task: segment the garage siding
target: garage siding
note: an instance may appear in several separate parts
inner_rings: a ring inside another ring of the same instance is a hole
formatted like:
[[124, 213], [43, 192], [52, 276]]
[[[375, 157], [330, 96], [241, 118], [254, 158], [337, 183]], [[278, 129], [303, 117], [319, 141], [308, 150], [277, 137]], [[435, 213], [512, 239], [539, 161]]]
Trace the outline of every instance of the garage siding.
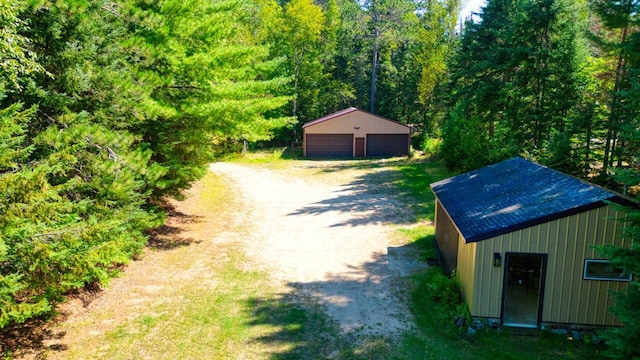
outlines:
[[408, 155], [409, 141], [409, 136], [406, 134], [367, 134], [367, 156], [397, 156]]
[[353, 134], [306, 134], [306, 157], [353, 157]]

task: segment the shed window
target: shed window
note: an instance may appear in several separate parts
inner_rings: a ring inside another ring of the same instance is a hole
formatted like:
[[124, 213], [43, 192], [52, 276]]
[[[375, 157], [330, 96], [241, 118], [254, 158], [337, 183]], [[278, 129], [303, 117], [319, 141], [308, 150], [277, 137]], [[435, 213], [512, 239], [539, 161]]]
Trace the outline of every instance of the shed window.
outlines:
[[611, 265], [610, 261], [606, 260], [586, 259], [585, 262], [583, 278], [587, 280], [599, 280], [622, 281], [631, 281], [631, 274], [626, 274], [622, 269], [616, 268]]

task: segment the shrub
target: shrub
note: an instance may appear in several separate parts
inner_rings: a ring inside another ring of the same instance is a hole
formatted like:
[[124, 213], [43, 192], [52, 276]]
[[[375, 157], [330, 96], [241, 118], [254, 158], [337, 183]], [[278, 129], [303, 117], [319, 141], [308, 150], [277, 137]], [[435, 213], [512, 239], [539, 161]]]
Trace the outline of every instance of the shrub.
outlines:
[[442, 141], [442, 139], [438, 138], [426, 137], [423, 142], [422, 145], [422, 149], [425, 154], [429, 157], [430, 157], [434, 158], [438, 156], [440, 152]]
[[439, 326], [449, 326], [453, 324], [455, 319], [464, 318], [467, 324], [471, 318], [466, 304], [462, 300], [459, 289], [459, 284], [456, 278], [455, 272], [449, 277], [445, 275], [440, 267], [430, 267], [422, 280], [424, 283], [424, 290], [425, 294], [437, 308], [432, 310], [434, 310], [441, 314], [440, 321], [445, 321], [446, 323]]

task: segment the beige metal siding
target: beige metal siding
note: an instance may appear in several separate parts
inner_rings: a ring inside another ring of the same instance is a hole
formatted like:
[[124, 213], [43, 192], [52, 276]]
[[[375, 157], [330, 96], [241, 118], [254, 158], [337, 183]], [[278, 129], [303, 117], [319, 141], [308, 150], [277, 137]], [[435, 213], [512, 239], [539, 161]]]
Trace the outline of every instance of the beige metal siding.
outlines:
[[309, 126], [304, 129], [305, 134], [336, 134], [353, 133], [357, 137], [366, 137], [366, 134], [410, 134], [410, 129], [404, 125], [361, 111], [355, 111], [350, 113]]
[[499, 245], [503, 244], [496, 244], [496, 248], [490, 248], [486, 247], [485, 240], [477, 243], [475, 251], [476, 257], [476, 261], [474, 271], [474, 292], [475, 298], [472, 303], [473, 307], [469, 307], [470, 313], [474, 316], [497, 318], [501, 316], [501, 305], [504, 267], [493, 267], [493, 255], [495, 251], [501, 254], [503, 264], [505, 259], [505, 250]]
[[475, 306], [470, 309], [473, 316], [493, 317], [497, 318], [501, 316], [502, 286], [504, 269], [493, 267], [493, 253], [499, 251], [504, 259], [506, 252], [532, 253], [548, 254], [542, 316], [542, 322], [601, 325], [621, 325], [607, 310], [613, 303], [609, 294], [610, 290], [618, 291], [626, 288], [627, 282], [583, 280], [584, 259], [602, 258], [596, 254], [594, 246], [613, 244], [617, 246], [631, 246], [620, 237], [620, 223], [614, 219], [621, 216], [613, 206], [603, 207], [485, 240], [477, 243], [476, 256], [474, 299], [470, 302]]
[[474, 313], [471, 309], [474, 309], [478, 304], [478, 298], [474, 292], [477, 288], [475, 285], [476, 277], [476, 273], [474, 270], [476, 266], [476, 243], [465, 244], [465, 239], [460, 234], [458, 246], [459, 250], [457, 260], [457, 270], [456, 268], [457, 280], [459, 281], [462, 295], [466, 301], [472, 314]]

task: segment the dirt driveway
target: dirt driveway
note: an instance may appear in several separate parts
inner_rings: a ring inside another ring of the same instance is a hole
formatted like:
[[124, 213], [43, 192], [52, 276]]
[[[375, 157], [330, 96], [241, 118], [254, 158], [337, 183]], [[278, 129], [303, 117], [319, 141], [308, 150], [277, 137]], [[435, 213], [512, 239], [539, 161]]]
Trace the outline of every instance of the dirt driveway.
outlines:
[[399, 298], [401, 278], [423, 267], [414, 251], [398, 242], [397, 226], [409, 226], [411, 215], [401, 200], [393, 194], [389, 185], [395, 175], [386, 168], [369, 167], [365, 170], [350, 169], [354, 162], [303, 162], [298, 163], [299, 171], [319, 175], [297, 177], [294, 173], [232, 163], [215, 163], [209, 169], [233, 180], [237, 194], [242, 195], [247, 220], [254, 224], [254, 230], [245, 242], [247, 254], [265, 267], [276, 281], [282, 282], [294, 295], [321, 305], [345, 332], [359, 331], [369, 334], [389, 336], [409, 328], [411, 323], [406, 303]]
[[[316, 356], [334, 358], [334, 343], [325, 341], [321, 329], [304, 333], [311, 341], [271, 335], [284, 325], [278, 322], [260, 323], [259, 309], [248, 308], [254, 299], [286, 299], [308, 309], [324, 311], [343, 332], [363, 341], [382, 338], [390, 344], [399, 332], [412, 329], [414, 322], [407, 307], [405, 276], [425, 266], [412, 246], [406, 246], [404, 237], [396, 229], [413, 226], [413, 215], [393, 184], [400, 174], [392, 168], [395, 163], [405, 163], [405, 159], [358, 161], [280, 161], [265, 164], [215, 163], [210, 166], [210, 173], [192, 187], [184, 201], [173, 201], [173, 212], [140, 259], [129, 264], [121, 277], [112, 280], [109, 286], [88, 298], [72, 298], [60, 307], [63, 317], [34, 348], [26, 342], [16, 358], [82, 359], [87, 358], [116, 359], [221, 358], [255, 359], [272, 358], [270, 354], [321, 354]], [[221, 335], [222, 327], [202, 321], [228, 321], [224, 328], [238, 331], [228, 336]], [[216, 313], [221, 308], [238, 315], [237, 321]], [[322, 349], [304, 347], [310, 343], [318, 344]], [[280, 311], [278, 305], [268, 310]]]

